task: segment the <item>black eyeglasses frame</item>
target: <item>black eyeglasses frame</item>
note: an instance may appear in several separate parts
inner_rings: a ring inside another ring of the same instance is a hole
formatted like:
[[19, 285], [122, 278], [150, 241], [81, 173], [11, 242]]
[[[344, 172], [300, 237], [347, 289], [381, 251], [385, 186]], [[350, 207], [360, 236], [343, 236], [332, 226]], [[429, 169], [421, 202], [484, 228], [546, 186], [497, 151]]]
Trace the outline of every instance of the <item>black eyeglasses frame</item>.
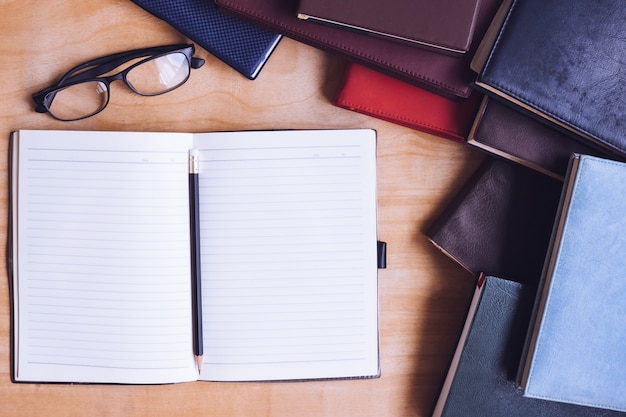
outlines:
[[[111, 54], [94, 59], [78, 65], [68, 71], [53, 85], [32, 94], [32, 98], [36, 104], [35, 111], [39, 113], [48, 113], [57, 120], [66, 121], [74, 121], [84, 119], [99, 113], [107, 106], [110, 96], [110, 84], [114, 81], [123, 81], [126, 86], [134, 92], [143, 96], [154, 96], [164, 94], [181, 86], [188, 80], [189, 76], [178, 85], [167, 90], [152, 94], [147, 94], [139, 92], [127, 81], [126, 76], [132, 69], [144, 63], [162, 56], [178, 52], [185, 55], [190, 68], [197, 69], [204, 65], [204, 59], [193, 57], [196, 47], [192, 44], [175, 44], [144, 48]], [[50, 111], [50, 107], [57, 91], [61, 90], [74, 85], [92, 81], [101, 82], [107, 87], [107, 102], [97, 111], [79, 118], [69, 119], [63, 119], [56, 116]], [[107, 73], [129, 61], [143, 57], [146, 59], [138, 61], [121, 71], [105, 77], [99, 77]]]

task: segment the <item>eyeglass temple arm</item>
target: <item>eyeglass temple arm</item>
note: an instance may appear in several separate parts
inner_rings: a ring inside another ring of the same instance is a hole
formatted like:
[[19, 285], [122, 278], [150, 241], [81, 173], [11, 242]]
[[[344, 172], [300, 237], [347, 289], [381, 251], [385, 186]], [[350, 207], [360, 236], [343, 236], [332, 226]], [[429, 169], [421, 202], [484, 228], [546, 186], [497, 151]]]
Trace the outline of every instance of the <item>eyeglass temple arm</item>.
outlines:
[[[132, 59], [155, 54], [161, 52], [175, 51], [181, 49], [191, 48], [191, 54], [193, 54], [195, 47], [191, 44], [173, 45], [140, 49], [122, 52], [95, 59], [79, 65], [71, 69], [63, 75], [59, 81], [54, 85], [58, 86], [65, 82], [70, 78], [74, 81], [82, 79], [88, 79], [103, 74], [112, 70], [120, 65], [120, 61], [124, 62]], [[198, 58], [191, 57], [191, 63], [193, 68], [200, 68], [205, 61]], [[91, 67], [95, 67], [74, 76], [76, 72]], [[203, 62], [198, 66], [194, 66], [194, 60], [199, 60]]]
[[191, 57], [191, 66], [193, 69], [197, 69], [203, 66], [205, 62], [205, 60], [201, 58], [193, 57]]
[[[92, 61], [88, 63], [82, 64], [74, 68], [64, 75], [53, 87], [55, 88], [70, 80], [73, 82], [82, 80], [83, 79], [90, 79], [108, 72], [112, 70], [120, 65], [120, 61], [125, 62], [131, 59], [142, 57], [144, 55], [131, 55], [127, 57], [123, 57], [121, 56], [113, 62], [106, 62], [101, 65]], [[190, 65], [193, 69], [197, 69], [203, 66], [206, 60], [195, 57], [191, 57]], [[91, 67], [95, 65], [95, 67], [90, 70], [85, 71], [74, 76], [70, 75], [82, 69]]]

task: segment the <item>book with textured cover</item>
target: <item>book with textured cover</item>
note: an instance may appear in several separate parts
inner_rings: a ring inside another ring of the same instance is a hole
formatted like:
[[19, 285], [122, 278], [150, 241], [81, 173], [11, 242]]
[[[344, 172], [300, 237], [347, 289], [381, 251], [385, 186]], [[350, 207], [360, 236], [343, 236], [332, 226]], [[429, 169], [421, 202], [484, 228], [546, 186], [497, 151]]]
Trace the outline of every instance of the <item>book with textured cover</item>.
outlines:
[[406, 42], [412, 45], [429, 48], [436, 52], [459, 55], [468, 52], [472, 43], [480, 0], [389, 0], [385, 1], [373, 0], [300, 0], [297, 17], [315, 22], [336, 25], [346, 29], [363, 31], [365, 33], [382, 36], [390, 40]]
[[377, 37], [325, 25], [317, 24], [298, 19], [297, 14], [298, 0], [216, 0], [216, 4], [225, 11], [281, 34], [317, 48], [333, 52], [352, 61], [382, 72], [441, 95], [456, 99], [469, 97], [472, 92], [471, 84], [476, 76], [469, 66], [473, 51], [478, 45], [478, 41], [487, 29], [502, 0], [482, 0], [478, 17], [473, 44], [469, 53], [462, 57], [441, 54], [397, 42], [393, 42]]
[[469, 98], [462, 101], [453, 100], [420, 88], [358, 64], [348, 64], [345, 71], [343, 83], [333, 101], [336, 106], [344, 108], [408, 127], [450, 140], [462, 142], [466, 139], [479, 105], [482, 94], [475, 92]]
[[475, 86], [494, 97], [514, 104], [540, 120], [562, 129], [577, 138], [604, 147], [617, 155], [626, 155], [626, 124], [623, 117], [626, 112], [626, 75], [623, 58], [626, 54], [626, 9], [622, 0], [607, 0], [590, 3], [584, 0], [561, 1], [525, 0], [515, 2], [511, 7], [485, 63], [479, 71]]
[[626, 318], [625, 298], [626, 294], [626, 263], [623, 256], [626, 251], [626, 218], [623, 213], [626, 202], [626, 163], [587, 155], [573, 155], [563, 192], [558, 216], [554, 223], [552, 238], [541, 280], [519, 370], [518, 381], [527, 397], [598, 407], [626, 412]]
[[249, 79], [255, 79], [281, 39], [281, 35], [233, 17], [218, 9], [213, 1], [201, 0], [178, 0], [174, 1], [154, 0], [131, 0], [137, 5], [157, 17], [166, 22], [200, 46], [236, 70]]

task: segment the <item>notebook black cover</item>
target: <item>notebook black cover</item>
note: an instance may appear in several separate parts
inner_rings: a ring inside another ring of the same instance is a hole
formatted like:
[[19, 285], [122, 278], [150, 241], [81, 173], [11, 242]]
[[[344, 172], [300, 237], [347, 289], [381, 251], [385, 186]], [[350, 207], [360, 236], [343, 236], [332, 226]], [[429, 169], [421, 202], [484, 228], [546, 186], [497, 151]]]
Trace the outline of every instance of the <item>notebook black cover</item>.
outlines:
[[251, 80], [256, 78], [281, 38], [280, 35], [246, 22], [224, 13], [218, 9], [213, 0], [130, 0], [148, 12], [168, 23], [203, 48]]

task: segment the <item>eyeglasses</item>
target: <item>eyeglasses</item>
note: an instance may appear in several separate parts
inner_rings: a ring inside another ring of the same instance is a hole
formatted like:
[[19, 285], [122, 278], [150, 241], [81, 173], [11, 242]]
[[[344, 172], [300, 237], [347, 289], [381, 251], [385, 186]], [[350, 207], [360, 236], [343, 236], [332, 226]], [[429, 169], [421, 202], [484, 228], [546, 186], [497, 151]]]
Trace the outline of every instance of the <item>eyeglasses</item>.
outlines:
[[[132, 50], [101, 57], [79, 65], [69, 70], [56, 84], [31, 95], [36, 104], [35, 112], [46, 113], [61, 121], [73, 121], [83, 119], [99, 113], [107, 106], [110, 96], [110, 84], [114, 81], [121, 80], [134, 92], [143, 96], [154, 96], [166, 93], [184, 84], [189, 79], [191, 68], [198, 69], [204, 64], [204, 60], [193, 56], [195, 49], [193, 44], [179, 44]], [[130, 67], [112, 75], [102, 76], [131, 61], [136, 61]]]

